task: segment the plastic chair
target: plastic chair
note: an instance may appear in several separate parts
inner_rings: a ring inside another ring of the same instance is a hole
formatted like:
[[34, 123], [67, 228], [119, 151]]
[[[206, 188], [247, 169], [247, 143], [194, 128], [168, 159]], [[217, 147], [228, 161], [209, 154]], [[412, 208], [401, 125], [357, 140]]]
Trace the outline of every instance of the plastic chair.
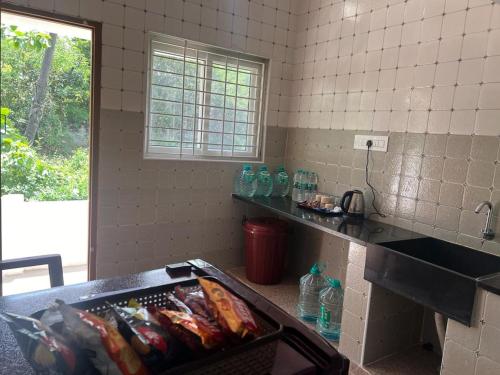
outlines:
[[[38, 256], [3, 260], [0, 261], [0, 272], [5, 270], [19, 268], [29, 267], [43, 265], [48, 265], [49, 274], [50, 282], [51, 287], [64, 286], [62, 262], [61, 256], [57, 254], [51, 254], [49, 255]], [[0, 295], [2, 295], [1, 288], [0, 290]]]

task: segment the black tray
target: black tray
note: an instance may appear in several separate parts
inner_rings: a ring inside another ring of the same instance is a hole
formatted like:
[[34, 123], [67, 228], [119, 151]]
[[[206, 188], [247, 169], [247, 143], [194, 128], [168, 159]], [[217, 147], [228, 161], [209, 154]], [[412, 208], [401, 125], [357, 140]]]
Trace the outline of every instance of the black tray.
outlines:
[[322, 208], [314, 208], [309, 206], [304, 202], [300, 202], [296, 205], [300, 208], [308, 210], [324, 216], [342, 216], [344, 212], [337, 212], [327, 211], [326, 209]]
[[[203, 356], [181, 364], [177, 364], [162, 373], [160, 375], [183, 374], [266, 374], [270, 372], [273, 366], [278, 342], [282, 336], [283, 330], [282, 326], [231, 289], [214, 277], [208, 276], [206, 278], [219, 283], [232, 293], [245, 301], [252, 312], [257, 324], [261, 330], [261, 334], [258, 338], [212, 352], [208, 352]], [[181, 282], [154, 287], [128, 290], [102, 294], [87, 300], [71, 304], [71, 306], [94, 313], [101, 314], [108, 309], [106, 302], [120, 306], [126, 306], [131, 298], [135, 298], [140, 304], [147, 305], [165, 306], [167, 292], [173, 291], [176, 285], [189, 286], [197, 285], [198, 281], [194, 279]], [[45, 311], [45, 308], [31, 315], [38, 320]]]

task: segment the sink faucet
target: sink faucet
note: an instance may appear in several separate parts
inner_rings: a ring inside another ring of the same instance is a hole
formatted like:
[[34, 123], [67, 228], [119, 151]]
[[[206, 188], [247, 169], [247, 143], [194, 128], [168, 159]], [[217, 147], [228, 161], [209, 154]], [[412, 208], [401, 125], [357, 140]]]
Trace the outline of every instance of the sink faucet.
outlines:
[[487, 201], [483, 201], [476, 207], [475, 212], [475, 213], [479, 214], [485, 205], [488, 209], [487, 213], [487, 217], [484, 229], [481, 230], [484, 239], [489, 240], [493, 239], [495, 235], [495, 234], [492, 228], [490, 227], [492, 219], [491, 217], [492, 215], [492, 206], [491, 202]]

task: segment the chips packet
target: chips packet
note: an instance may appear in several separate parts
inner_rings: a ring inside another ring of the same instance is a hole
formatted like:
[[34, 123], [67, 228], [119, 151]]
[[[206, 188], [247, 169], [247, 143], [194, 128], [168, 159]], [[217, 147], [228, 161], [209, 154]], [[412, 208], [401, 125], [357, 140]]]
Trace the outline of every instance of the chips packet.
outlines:
[[199, 315], [164, 309], [158, 309], [158, 318], [163, 327], [172, 335], [192, 350], [197, 352], [201, 349], [212, 349], [220, 346], [224, 343], [225, 338], [222, 332], [216, 324]]
[[148, 371], [138, 356], [127, 342], [120, 334], [117, 329], [103, 319], [91, 313], [71, 307], [63, 303], [59, 303], [58, 308], [64, 320], [63, 327], [63, 334], [67, 335], [88, 352], [91, 360], [94, 365], [102, 374], [113, 375], [123, 374], [124, 375], [147, 375]]
[[0, 313], [0, 319], [4, 320], [10, 327], [26, 359], [32, 366], [36, 372], [51, 374], [78, 375], [98, 375], [97, 371], [89, 361], [87, 357], [77, 348], [71, 345], [66, 339], [38, 320], [33, 318], [10, 313]]
[[142, 320], [148, 321], [155, 324], [159, 326], [160, 325], [159, 321], [155, 318], [154, 314], [151, 314], [146, 307], [139, 303], [135, 298], [131, 298], [128, 302], [128, 303], [127, 307], [125, 307], [121, 308], [125, 310], [128, 312], [138, 318]]
[[256, 336], [259, 331], [257, 325], [251, 312], [245, 302], [228, 291], [219, 284], [204, 278], [197, 278], [205, 295], [206, 300], [212, 314], [224, 331], [230, 333], [234, 334], [242, 338], [248, 335]]
[[170, 335], [159, 326], [151, 322], [140, 318], [136, 315], [130, 314], [127, 309], [109, 304], [109, 311], [114, 317], [118, 330], [126, 340], [139, 355], [142, 359], [146, 366], [158, 372], [167, 368], [176, 355], [176, 346], [174, 341]]
[[166, 296], [167, 298], [165, 308], [169, 310], [176, 311], [180, 311], [189, 314], [193, 314], [192, 310], [183, 302], [171, 293], [169, 291]]
[[175, 287], [175, 292], [176, 296], [190, 308], [192, 312], [196, 314], [204, 317], [208, 319], [212, 318], [208, 307], [205, 298], [203, 291], [199, 285], [194, 286], [190, 287], [183, 287], [179, 285]]

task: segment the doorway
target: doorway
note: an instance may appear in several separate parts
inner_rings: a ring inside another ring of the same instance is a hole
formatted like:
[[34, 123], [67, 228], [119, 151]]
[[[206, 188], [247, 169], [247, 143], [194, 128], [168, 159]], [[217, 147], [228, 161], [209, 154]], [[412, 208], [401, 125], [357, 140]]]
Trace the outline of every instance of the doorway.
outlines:
[[[1, 51], [0, 64], [2, 77], [0, 86], [1, 96], [1, 260], [52, 254], [61, 254], [65, 284], [74, 284], [95, 278], [95, 258], [94, 249], [96, 185], [98, 110], [98, 70], [100, 26], [84, 21], [40, 13], [18, 8], [1, 6]], [[47, 267], [39, 266], [3, 271], [1, 294], [6, 295], [50, 288]]]

